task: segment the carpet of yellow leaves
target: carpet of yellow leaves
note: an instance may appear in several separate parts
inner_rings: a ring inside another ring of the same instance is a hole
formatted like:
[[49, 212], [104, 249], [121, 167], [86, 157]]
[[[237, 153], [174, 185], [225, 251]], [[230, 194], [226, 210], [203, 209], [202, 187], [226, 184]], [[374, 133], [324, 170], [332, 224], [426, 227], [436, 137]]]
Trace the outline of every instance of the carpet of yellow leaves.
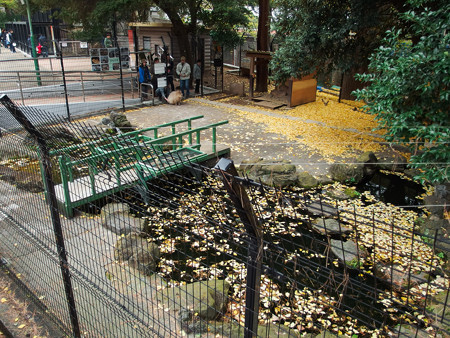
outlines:
[[298, 117], [304, 119], [308, 119], [318, 121], [334, 127], [345, 129], [355, 129], [361, 132], [369, 133], [378, 126], [372, 115], [364, 113], [352, 104], [352, 100], [348, 102], [351, 104], [345, 103], [339, 103], [337, 97], [329, 94], [318, 92], [316, 101], [308, 104], [298, 106], [290, 110], [286, 111], [287, 115]]
[[[372, 132], [378, 126], [373, 116], [362, 112], [359, 108], [361, 104], [351, 101], [344, 103], [339, 103], [336, 96], [318, 92], [316, 101], [287, 110], [274, 111], [258, 107], [258, 110], [271, 112], [270, 115], [242, 109], [233, 109], [233, 112], [253, 122], [264, 124], [267, 132], [279, 134], [300, 145], [306, 145], [314, 153], [319, 154], [331, 162], [337, 157], [344, 158], [351, 158], [361, 152], [371, 151], [376, 152], [384, 149], [382, 136], [385, 131]], [[226, 103], [227, 99], [220, 101]]]

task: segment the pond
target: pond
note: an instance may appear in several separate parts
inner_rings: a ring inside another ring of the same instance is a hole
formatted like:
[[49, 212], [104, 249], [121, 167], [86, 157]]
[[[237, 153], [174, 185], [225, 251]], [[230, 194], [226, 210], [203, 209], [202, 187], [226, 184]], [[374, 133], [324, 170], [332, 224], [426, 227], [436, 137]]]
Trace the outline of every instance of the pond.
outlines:
[[[334, 203], [328, 196], [318, 197], [318, 190], [305, 191], [295, 188], [281, 191], [271, 188], [249, 189], [250, 198], [264, 229], [264, 250], [259, 321], [285, 326], [294, 329], [315, 333], [326, 327], [336, 333], [350, 334], [354, 329], [362, 336], [380, 333], [402, 321], [403, 315], [414, 302], [412, 297], [408, 305], [401, 301], [387, 303], [383, 301], [393, 294], [387, 282], [375, 276], [375, 268], [380, 261], [388, 264], [390, 252], [400, 266], [411, 266], [412, 262], [425, 259], [412, 253], [408, 255], [400, 239], [390, 230], [371, 224], [365, 229], [365, 222], [360, 220], [361, 226], [344, 239], [356, 240], [368, 254], [353, 268], [341, 262], [330, 252], [328, 237], [312, 230], [311, 223], [317, 216], [311, 215], [306, 208], [307, 203], [316, 200]], [[147, 218], [150, 223], [148, 236], [159, 245], [163, 255], [157, 272], [173, 285], [217, 278], [226, 280], [231, 284], [230, 303], [226, 315], [240, 322], [244, 317], [245, 305], [246, 262], [248, 242], [248, 237], [235, 209], [221, 181], [207, 176], [202, 182], [181, 180], [179, 177], [172, 176], [151, 184], [148, 204], [135, 209], [136, 215]], [[422, 192], [413, 182], [391, 177], [380, 176], [366, 185], [375, 192], [366, 191], [360, 194], [360, 199], [340, 201], [339, 207], [343, 224], [352, 227], [356, 207], [358, 217], [364, 214], [365, 208], [378, 207], [376, 213], [372, 212], [378, 218], [393, 213], [402, 224], [411, 220], [411, 210], [405, 214], [398, 208], [390, 207], [379, 201], [375, 195], [404, 206], [418, 206], [417, 194]], [[425, 243], [417, 243], [417, 251], [433, 255]], [[333, 185], [333, 189], [348, 190], [346, 186]], [[398, 191], [406, 192], [403, 200], [398, 197]], [[377, 236], [381, 237], [379, 244], [371, 240]], [[369, 239], [363, 238], [370, 230]], [[443, 262], [436, 260], [437, 266]]]
[[403, 175], [378, 171], [370, 180], [361, 182], [357, 187], [359, 192], [368, 191], [374, 196], [375, 196], [377, 200], [406, 208], [413, 208], [417, 210], [417, 206], [421, 205], [422, 201], [418, 197], [426, 191], [422, 185]]

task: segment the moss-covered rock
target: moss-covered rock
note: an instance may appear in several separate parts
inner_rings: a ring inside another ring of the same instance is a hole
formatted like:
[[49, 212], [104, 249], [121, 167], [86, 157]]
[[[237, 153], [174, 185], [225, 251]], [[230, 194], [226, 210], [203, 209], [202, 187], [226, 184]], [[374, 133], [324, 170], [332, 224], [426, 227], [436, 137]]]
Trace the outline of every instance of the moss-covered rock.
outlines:
[[313, 176], [307, 172], [306, 171], [304, 172], [297, 173], [297, 185], [304, 188], [309, 189], [315, 187], [316, 187], [319, 185], [319, 181]]
[[104, 206], [101, 211], [101, 215], [102, 225], [116, 234], [119, 235], [127, 234], [135, 232], [137, 233], [141, 232], [145, 230], [148, 223], [148, 220], [141, 218], [135, 217], [130, 214], [130, 208], [128, 204], [122, 203], [109, 203]]
[[364, 262], [367, 252], [362, 248], [358, 248], [357, 244], [350, 240], [346, 241], [331, 239], [330, 244], [331, 250], [336, 257], [350, 268], [359, 269], [361, 264]]
[[363, 165], [345, 164], [339, 163], [337, 164], [332, 164], [329, 169], [329, 172], [333, 180], [343, 183], [357, 183], [361, 181], [364, 176], [363, 171]]
[[192, 312], [200, 317], [200, 318], [208, 320], [215, 319], [220, 314], [224, 313], [228, 299], [228, 293], [230, 288], [230, 284], [224, 280], [210, 280], [208, 281], [202, 281], [184, 285], [180, 287], [180, 291], [186, 295], [186, 304], [185, 308], [192, 309]]
[[345, 225], [341, 223], [337, 220], [328, 218], [318, 218], [312, 223], [313, 227], [313, 229], [320, 233], [320, 234], [327, 235], [345, 234], [349, 233], [353, 230], [352, 229]]
[[241, 174], [247, 176], [251, 179], [256, 181], [260, 181], [264, 184], [272, 186], [283, 187], [294, 185], [296, 185], [298, 180], [296, 172], [296, 167], [288, 161], [279, 161], [265, 160], [261, 158], [247, 160], [242, 162], [239, 167], [238, 170]]
[[114, 259], [120, 262], [128, 262], [129, 266], [138, 270], [147, 275], [151, 275], [155, 270], [160, 257], [160, 251], [158, 247], [155, 243], [151, 242], [135, 233], [131, 233], [123, 237], [120, 237], [116, 243], [114, 250]]

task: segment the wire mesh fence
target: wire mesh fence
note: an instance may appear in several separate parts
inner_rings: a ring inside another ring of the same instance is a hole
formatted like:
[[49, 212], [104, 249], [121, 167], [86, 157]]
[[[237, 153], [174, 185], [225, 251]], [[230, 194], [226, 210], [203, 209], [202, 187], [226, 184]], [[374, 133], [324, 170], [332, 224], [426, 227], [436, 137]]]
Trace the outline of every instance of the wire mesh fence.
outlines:
[[130, 68], [118, 69], [105, 71], [93, 70], [91, 56], [79, 57], [62, 56], [54, 57], [24, 58], [22, 57], [10, 58], [14, 54], [2, 55], [0, 62], [0, 88], [2, 92], [23, 105], [32, 106], [63, 115], [69, 118], [77, 115], [113, 109], [126, 109], [141, 104], [136, 71]]
[[[4, 266], [21, 279], [68, 334], [90, 337], [139, 337], [195, 335], [244, 336], [299, 336], [306, 333], [354, 336], [447, 336], [449, 332], [448, 300], [449, 296], [448, 241], [437, 232], [426, 234], [417, 231], [411, 211], [398, 208], [381, 209], [368, 193], [358, 200], [337, 200], [331, 196], [332, 186], [311, 190], [296, 188], [280, 190], [237, 176], [229, 160], [222, 160], [211, 169], [197, 162], [203, 149], [195, 137], [202, 131], [187, 122], [149, 130], [144, 134], [108, 134], [79, 122], [69, 122], [47, 112], [14, 104], [3, 97], [4, 108], [1, 112], [0, 165], [0, 250]], [[67, 199], [82, 198], [83, 204], [73, 206], [73, 217], [63, 217]], [[64, 181], [68, 181], [66, 190], [61, 188]]]

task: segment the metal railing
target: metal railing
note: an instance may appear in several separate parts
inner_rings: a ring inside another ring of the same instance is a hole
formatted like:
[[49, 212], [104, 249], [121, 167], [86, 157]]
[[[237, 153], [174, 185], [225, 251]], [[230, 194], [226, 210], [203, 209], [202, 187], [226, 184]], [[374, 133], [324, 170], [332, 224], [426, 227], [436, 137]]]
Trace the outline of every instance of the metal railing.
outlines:
[[[16, 84], [17, 90], [4, 90], [3, 92], [7, 94], [14, 99], [20, 98], [21, 103], [25, 105], [29, 99], [59, 97], [61, 94], [61, 88], [63, 76], [62, 71], [49, 71], [42, 70], [38, 71], [0, 71], [0, 85], [5, 84], [11, 87], [11, 84]], [[121, 92], [120, 79], [120, 73], [117, 71], [101, 72], [89, 71], [66, 71], [64, 74], [67, 85], [68, 94], [72, 97], [79, 97], [86, 103], [86, 97], [95, 95], [112, 93], [116, 94]], [[136, 89], [135, 86], [136, 74], [132, 72], [123, 72], [126, 93], [131, 95], [131, 98], [135, 98]]]

